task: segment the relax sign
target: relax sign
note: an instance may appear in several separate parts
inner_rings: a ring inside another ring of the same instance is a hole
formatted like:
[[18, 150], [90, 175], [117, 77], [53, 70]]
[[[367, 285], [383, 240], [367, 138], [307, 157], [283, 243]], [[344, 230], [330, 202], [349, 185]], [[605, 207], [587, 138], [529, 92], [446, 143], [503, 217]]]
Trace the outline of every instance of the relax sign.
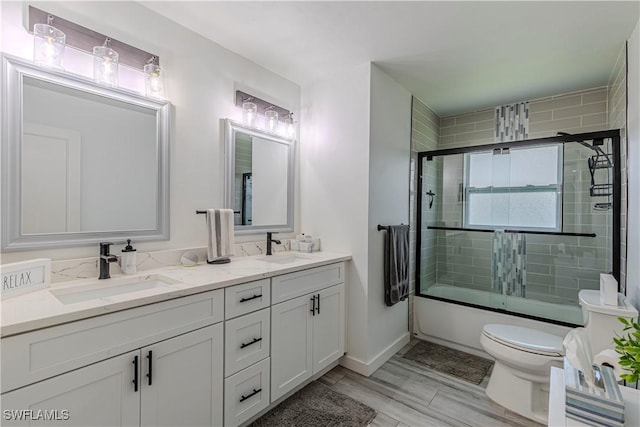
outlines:
[[36, 259], [17, 263], [7, 264], [0, 266], [0, 298], [4, 299], [8, 297], [19, 295], [33, 291], [43, 289], [49, 286], [50, 282], [51, 259]]

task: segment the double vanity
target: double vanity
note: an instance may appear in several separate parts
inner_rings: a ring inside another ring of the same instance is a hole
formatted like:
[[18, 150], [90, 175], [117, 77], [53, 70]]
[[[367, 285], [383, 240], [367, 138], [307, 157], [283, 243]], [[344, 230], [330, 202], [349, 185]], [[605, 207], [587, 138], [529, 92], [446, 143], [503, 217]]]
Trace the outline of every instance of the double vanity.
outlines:
[[322, 252], [310, 254], [286, 253], [281, 255], [240, 257], [225, 265], [172, 266], [105, 280], [82, 280], [55, 284], [48, 288], [2, 301], [2, 410], [31, 410], [32, 415], [41, 409], [46, 425], [56, 420], [67, 425], [128, 425], [234, 426], [249, 422], [334, 366], [344, 353], [345, 333], [345, 263], [349, 255]]

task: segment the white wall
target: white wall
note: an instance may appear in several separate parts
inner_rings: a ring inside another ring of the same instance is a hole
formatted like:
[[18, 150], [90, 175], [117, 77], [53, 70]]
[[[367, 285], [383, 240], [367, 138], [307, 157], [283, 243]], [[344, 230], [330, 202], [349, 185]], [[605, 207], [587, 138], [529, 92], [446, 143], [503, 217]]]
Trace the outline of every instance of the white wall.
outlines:
[[629, 176], [628, 193], [628, 230], [627, 253], [627, 294], [635, 307], [640, 309], [640, 19], [628, 42], [628, 97], [627, 124], [629, 149], [628, 154], [628, 172]]
[[384, 235], [376, 230], [377, 224], [408, 224], [408, 194], [410, 123], [410, 94], [374, 65], [367, 63], [305, 87], [302, 92], [302, 119], [300, 160], [301, 164], [301, 231], [321, 237], [324, 250], [349, 251], [353, 257], [348, 269], [347, 306], [347, 354], [343, 361], [346, 366], [366, 375], [370, 374], [408, 340], [408, 309], [406, 301], [391, 307], [385, 307], [382, 280], [382, 240]]
[[369, 217], [368, 230], [369, 234], [368, 279], [368, 318], [369, 340], [368, 347], [369, 361], [378, 364], [385, 361], [393, 353], [392, 349], [408, 338], [408, 299], [388, 308], [384, 302], [383, 266], [384, 232], [377, 231], [377, 225], [409, 224], [409, 182], [411, 115], [411, 94], [376, 66], [372, 64], [371, 73], [369, 188]]
[[300, 203], [301, 231], [322, 238], [322, 250], [346, 251], [352, 254], [352, 261], [347, 264], [347, 352], [349, 357], [365, 362], [367, 358], [367, 297], [368, 227], [369, 127], [370, 67], [367, 63], [306, 87], [302, 90], [301, 111], [301, 121], [306, 125], [301, 127], [300, 164]]
[[[241, 115], [234, 104], [236, 88], [246, 90], [289, 109], [299, 112], [300, 92], [299, 86], [239, 56], [134, 2], [41, 2], [34, 6], [150, 52], [157, 53], [168, 74], [165, 81], [167, 96], [173, 105], [173, 138], [170, 157], [171, 173], [170, 195], [171, 241], [143, 243], [137, 245], [138, 250], [146, 251], [186, 247], [205, 246], [204, 220], [195, 219], [195, 210], [223, 206], [223, 166], [224, 146], [219, 119], [227, 117], [240, 119]], [[2, 2], [0, 6], [2, 22], [0, 38], [3, 42], [0, 48], [10, 54], [30, 59], [32, 55], [32, 38], [24, 28], [26, 4], [17, 2]], [[97, 247], [78, 248], [1, 254], [3, 263], [38, 257], [58, 259], [92, 256], [97, 254]], [[73, 69], [83, 71], [90, 76], [91, 68], [82, 63]], [[236, 241], [262, 240], [262, 235], [242, 237]]]

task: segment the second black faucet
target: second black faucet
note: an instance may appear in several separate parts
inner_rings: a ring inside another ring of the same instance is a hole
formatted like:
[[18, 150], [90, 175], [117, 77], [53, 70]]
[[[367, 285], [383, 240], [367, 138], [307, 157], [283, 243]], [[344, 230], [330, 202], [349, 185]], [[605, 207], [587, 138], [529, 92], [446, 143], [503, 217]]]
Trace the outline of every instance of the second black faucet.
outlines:
[[277, 244], [281, 244], [281, 241], [276, 239], [272, 239], [272, 234], [276, 232], [267, 232], [267, 240], [266, 251], [266, 255], [272, 255], [272, 242]]

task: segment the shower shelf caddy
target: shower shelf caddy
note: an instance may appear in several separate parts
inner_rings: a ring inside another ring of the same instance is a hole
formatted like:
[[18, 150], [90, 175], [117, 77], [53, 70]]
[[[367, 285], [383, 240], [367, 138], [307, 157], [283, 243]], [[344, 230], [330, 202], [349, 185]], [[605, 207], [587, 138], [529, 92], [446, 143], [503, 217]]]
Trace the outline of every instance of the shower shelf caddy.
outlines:
[[[590, 156], [587, 160], [589, 172], [591, 177], [590, 196], [593, 197], [605, 197], [610, 198], [613, 194], [613, 183], [609, 182], [610, 176], [609, 170], [613, 168], [613, 165], [610, 159], [610, 153], [601, 153], [599, 152], [595, 155]], [[596, 170], [607, 170], [607, 183], [596, 183]], [[598, 202], [594, 204], [594, 209], [599, 210], [607, 210], [612, 208], [612, 203], [609, 199], [607, 202]]]

